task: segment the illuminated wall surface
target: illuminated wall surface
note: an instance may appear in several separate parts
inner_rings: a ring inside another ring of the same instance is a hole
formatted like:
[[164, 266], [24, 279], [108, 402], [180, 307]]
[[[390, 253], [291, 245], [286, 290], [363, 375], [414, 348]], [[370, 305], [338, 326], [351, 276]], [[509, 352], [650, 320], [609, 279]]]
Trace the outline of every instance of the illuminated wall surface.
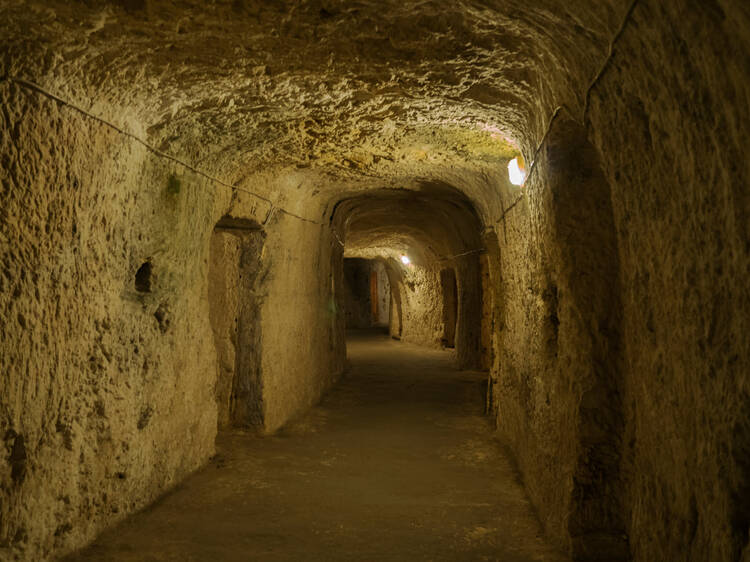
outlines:
[[533, 0], [525, 2], [228, 2], [10, 0], [0, 4], [0, 533], [0, 560], [51, 560], [72, 553], [184, 481], [216, 454], [218, 440], [234, 431], [271, 435], [318, 404], [346, 370], [346, 319], [355, 315], [344, 263], [367, 259], [378, 280], [378, 320], [402, 351], [412, 344], [452, 359], [460, 369], [481, 369], [490, 431], [513, 457], [545, 541], [577, 560], [749, 560], [750, 500], [750, 189], [746, 149], [750, 116], [750, 15], [746, 0], [707, 1]]

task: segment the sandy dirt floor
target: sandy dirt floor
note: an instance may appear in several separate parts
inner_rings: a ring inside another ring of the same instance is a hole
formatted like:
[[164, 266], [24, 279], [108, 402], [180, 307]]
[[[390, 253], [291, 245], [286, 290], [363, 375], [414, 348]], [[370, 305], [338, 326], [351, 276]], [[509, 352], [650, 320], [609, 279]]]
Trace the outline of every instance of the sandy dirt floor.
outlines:
[[152, 506], [104, 534], [85, 551], [67, 559], [71, 561], [327, 561], [476, 560], [498, 561], [567, 560], [546, 544], [510, 462], [495, 439], [489, 419], [483, 416], [485, 374], [455, 370], [452, 354], [399, 342], [372, 331], [350, 333], [347, 351], [352, 368], [316, 408], [272, 436], [259, 436], [238, 430], [219, 434], [215, 459]]

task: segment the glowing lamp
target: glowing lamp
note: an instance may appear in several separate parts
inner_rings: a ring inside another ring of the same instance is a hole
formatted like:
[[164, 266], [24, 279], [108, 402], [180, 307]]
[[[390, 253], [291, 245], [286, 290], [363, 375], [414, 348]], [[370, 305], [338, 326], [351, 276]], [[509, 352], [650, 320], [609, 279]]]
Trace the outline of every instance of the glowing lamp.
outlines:
[[404, 265], [409, 265], [410, 263], [410, 259], [405, 255], [401, 255], [401, 260]]
[[509, 162], [508, 165], [509, 178], [511, 183], [519, 186], [523, 184], [525, 180], [525, 173], [524, 168], [523, 161], [520, 157], [516, 157]]

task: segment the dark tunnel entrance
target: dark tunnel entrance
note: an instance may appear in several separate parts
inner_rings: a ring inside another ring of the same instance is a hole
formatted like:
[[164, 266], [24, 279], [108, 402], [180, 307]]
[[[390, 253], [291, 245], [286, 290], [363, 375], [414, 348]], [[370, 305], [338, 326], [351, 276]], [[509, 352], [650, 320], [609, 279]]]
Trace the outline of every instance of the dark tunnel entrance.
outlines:
[[443, 307], [442, 308], [443, 330], [443, 336], [441, 340], [443, 347], [450, 348], [455, 348], [455, 339], [458, 316], [458, 292], [455, 271], [451, 268], [447, 268], [440, 271], [440, 281]]
[[218, 427], [239, 426], [262, 426], [264, 419], [260, 370], [260, 331], [258, 320], [260, 303], [255, 287], [261, 267], [260, 257], [265, 237], [264, 233], [255, 222], [225, 217], [217, 223], [211, 239], [209, 277], [209, 315], [218, 358], [218, 376], [215, 390], [218, 412]]
[[381, 331], [388, 332], [390, 325], [392, 303], [391, 288], [385, 265], [379, 260], [356, 258], [345, 258], [343, 263], [344, 279], [344, 311], [346, 330], [377, 328]]

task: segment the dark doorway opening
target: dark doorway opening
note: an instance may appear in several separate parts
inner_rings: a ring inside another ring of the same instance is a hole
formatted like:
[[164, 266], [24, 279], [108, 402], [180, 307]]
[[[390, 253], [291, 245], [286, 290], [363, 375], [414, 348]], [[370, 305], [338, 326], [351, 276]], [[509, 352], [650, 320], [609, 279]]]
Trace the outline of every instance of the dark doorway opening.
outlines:
[[265, 235], [256, 223], [227, 217], [217, 223], [211, 240], [210, 253], [209, 286], [210, 319], [218, 358], [218, 376], [215, 390], [218, 409], [218, 427], [236, 426], [261, 426], [264, 420], [260, 366], [260, 328], [257, 321], [260, 302], [257, 296], [257, 284], [261, 266], [260, 257]]
[[356, 258], [344, 258], [344, 301], [346, 328], [351, 329], [379, 328], [387, 330], [390, 324], [391, 306], [391, 289], [385, 265], [379, 260]]
[[455, 348], [455, 342], [458, 312], [458, 299], [455, 269], [447, 268], [440, 271], [440, 279], [443, 302], [443, 310], [442, 314], [443, 326], [443, 336], [441, 339], [442, 345], [447, 348]]
[[378, 292], [379, 287], [378, 280], [378, 272], [373, 268], [370, 272], [370, 302], [371, 318], [373, 323], [377, 324], [379, 319]]

